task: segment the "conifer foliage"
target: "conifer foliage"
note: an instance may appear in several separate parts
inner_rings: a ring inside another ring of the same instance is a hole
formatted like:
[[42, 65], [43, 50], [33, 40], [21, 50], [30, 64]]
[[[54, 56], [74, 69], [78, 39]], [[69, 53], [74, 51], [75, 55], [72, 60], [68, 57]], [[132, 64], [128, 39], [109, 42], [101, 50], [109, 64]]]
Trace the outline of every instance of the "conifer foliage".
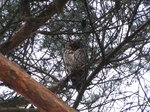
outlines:
[[[29, 111], [58, 112], [62, 109], [62, 112], [74, 112], [77, 110], [81, 112], [148, 112], [150, 109], [150, 75], [149, 77], [150, 69], [150, 10], [150, 4], [149, 0], [62, 0], [2, 0], [0, 3], [0, 79], [0, 112], [15, 112], [17, 111], [22, 112]], [[73, 86], [64, 63], [63, 54], [65, 50], [65, 45], [67, 41], [78, 40], [83, 44], [88, 56], [88, 61], [86, 65], [88, 72], [78, 92]]]

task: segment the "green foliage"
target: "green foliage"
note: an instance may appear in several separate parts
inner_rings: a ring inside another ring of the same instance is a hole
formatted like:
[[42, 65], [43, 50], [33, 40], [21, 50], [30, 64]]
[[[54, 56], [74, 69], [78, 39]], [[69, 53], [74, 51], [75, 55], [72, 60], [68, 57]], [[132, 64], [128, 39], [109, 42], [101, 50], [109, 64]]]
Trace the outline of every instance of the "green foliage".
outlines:
[[[70, 80], [65, 84], [56, 92], [58, 96], [70, 105], [74, 107], [75, 102], [79, 103], [78, 109], [82, 112], [114, 112], [118, 111], [122, 112], [145, 111], [149, 111], [149, 103], [150, 83], [148, 74], [150, 69], [150, 63], [149, 65], [150, 57], [149, 51], [150, 41], [150, 29], [149, 24], [144, 27], [140, 30], [137, 30], [150, 19], [150, 6], [146, 4], [149, 1], [143, 0], [140, 4], [140, 0], [120, 0], [120, 7], [116, 7], [116, 0], [97, 0], [93, 1], [89, 0], [71, 0], [66, 4], [63, 14], [56, 14], [48, 21], [44, 24], [23, 43], [7, 56], [9, 59], [18, 64], [32, 76], [36, 80], [48, 88], [52, 88], [58, 81], [68, 76], [68, 74], [66, 73], [62, 55], [63, 55], [65, 43], [70, 40], [75, 39], [80, 39], [87, 50], [89, 58], [89, 73], [87, 79], [88, 85], [85, 84], [86, 88], [83, 95], [79, 93], [83, 97], [79, 99], [76, 98], [77, 92], [73, 89]], [[0, 44], [10, 39], [11, 36], [20, 29], [23, 24], [30, 19], [35, 18], [52, 2], [49, 1], [45, 2], [33, 1], [29, 2], [31, 12], [29, 16], [25, 15], [24, 9], [25, 5], [21, 5], [23, 0], [15, 1], [7, 1], [5, 5], [0, 8]], [[11, 94], [6, 94], [7, 98], [0, 97], [3, 101], [13, 97], [17, 93], [11, 92]], [[2, 91], [1, 94], [5, 95], [6, 91]]]

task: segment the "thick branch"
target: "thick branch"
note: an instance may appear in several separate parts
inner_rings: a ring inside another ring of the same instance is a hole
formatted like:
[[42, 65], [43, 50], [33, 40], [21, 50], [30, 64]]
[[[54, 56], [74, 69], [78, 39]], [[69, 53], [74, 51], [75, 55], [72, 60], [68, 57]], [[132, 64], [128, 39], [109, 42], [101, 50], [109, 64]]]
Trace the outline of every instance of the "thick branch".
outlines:
[[0, 80], [8, 84], [10, 88], [14, 89], [17, 92], [24, 96], [32, 103], [38, 107], [38, 108], [44, 112], [75, 112], [75, 110], [74, 110], [64, 103], [63, 102], [63, 101], [57, 98], [55, 94], [54, 94], [49, 90], [43, 86], [39, 83], [34, 80], [23, 70], [17, 65], [13, 63], [0, 54]]
[[[27, 22], [23, 25], [22, 26], [19, 30], [10, 37], [8, 38], [10, 39], [1, 45], [0, 46], [0, 52], [3, 54], [7, 54], [11, 52], [11, 51], [22, 43], [27, 39], [31, 37], [29, 36], [34, 32], [42, 25], [51, 18], [54, 14], [58, 12], [58, 7], [57, 7], [55, 2], [52, 3], [48, 6], [46, 7], [44, 11], [35, 18], [30, 18], [32, 19], [27, 20]], [[63, 8], [65, 4], [66, 4], [68, 0], [63, 0], [63, 3], [62, 0], [58, 0], [60, 1], [56, 0], [61, 3], [58, 3], [60, 8]]]

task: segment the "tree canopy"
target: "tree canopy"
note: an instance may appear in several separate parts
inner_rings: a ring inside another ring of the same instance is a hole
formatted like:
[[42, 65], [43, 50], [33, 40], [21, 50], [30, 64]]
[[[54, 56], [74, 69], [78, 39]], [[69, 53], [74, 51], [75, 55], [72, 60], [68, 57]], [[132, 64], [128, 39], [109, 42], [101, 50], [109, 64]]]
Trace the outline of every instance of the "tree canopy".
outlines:
[[[150, 108], [150, 75], [149, 77], [150, 69], [150, 4], [150, 0], [69, 0], [71, 1], [65, 0], [57, 7], [58, 0], [5, 0], [0, 2], [0, 52], [8, 59], [17, 64], [31, 77], [54, 93], [67, 104], [71, 107], [80, 111], [81, 112], [118, 112], [149, 112]], [[89, 57], [88, 68], [88, 77], [78, 93], [72, 86], [72, 84], [66, 71], [63, 59], [64, 46], [68, 40], [73, 40], [78, 38], [85, 46]], [[11, 86], [2, 80], [0, 83], [0, 112], [4, 112], [4, 109], [13, 111], [13, 109], [21, 111], [33, 109], [32, 111], [36, 111], [36, 105], [32, 105], [26, 98], [16, 93]], [[0, 81], [2, 76], [0, 72]]]

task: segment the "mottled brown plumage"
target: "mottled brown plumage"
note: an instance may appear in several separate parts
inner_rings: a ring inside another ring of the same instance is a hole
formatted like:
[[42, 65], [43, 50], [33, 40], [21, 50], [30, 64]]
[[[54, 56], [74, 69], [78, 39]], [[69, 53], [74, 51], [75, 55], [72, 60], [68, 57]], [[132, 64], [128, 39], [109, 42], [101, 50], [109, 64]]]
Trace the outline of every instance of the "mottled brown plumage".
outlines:
[[88, 74], [87, 66], [88, 62], [88, 57], [86, 51], [84, 47], [80, 41], [81, 40], [72, 40], [68, 42], [67, 42], [65, 47], [65, 51], [63, 56], [65, 65], [66, 67], [66, 69], [69, 75], [72, 82], [72, 86], [78, 91], [79, 91], [82, 84], [83, 83], [85, 82], [87, 74]]

